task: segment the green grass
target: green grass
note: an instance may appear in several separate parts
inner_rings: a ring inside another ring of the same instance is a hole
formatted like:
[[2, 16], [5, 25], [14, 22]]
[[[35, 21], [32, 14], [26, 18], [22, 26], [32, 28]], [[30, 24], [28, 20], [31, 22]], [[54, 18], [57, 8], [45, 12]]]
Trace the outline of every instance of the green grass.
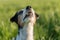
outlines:
[[10, 20], [10, 19], [17, 11], [23, 9], [21, 8], [25, 8], [27, 5], [31, 5], [37, 13], [37, 15], [38, 13], [40, 17], [37, 21], [34, 28], [34, 40], [60, 40], [60, 0], [0, 0], [0, 40], [11, 40], [11, 38], [16, 36], [18, 30], [17, 29], [17, 25], [15, 23], [11, 23]]

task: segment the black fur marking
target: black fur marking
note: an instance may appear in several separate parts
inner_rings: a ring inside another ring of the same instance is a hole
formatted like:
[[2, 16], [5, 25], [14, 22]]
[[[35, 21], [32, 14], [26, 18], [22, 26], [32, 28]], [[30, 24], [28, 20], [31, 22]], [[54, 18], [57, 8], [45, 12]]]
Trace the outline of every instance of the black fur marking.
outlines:
[[26, 15], [23, 20], [28, 17], [30, 16], [28, 15]]
[[18, 30], [24, 28], [20, 25], [18, 25]]
[[20, 15], [24, 12], [23, 11], [24, 10], [19, 11], [18, 15]]
[[[16, 22], [14, 23], [18, 24], [18, 15], [20, 15], [24, 12], [22, 10], [18, 12], [9, 20], [12, 22]], [[18, 25], [18, 29], [22, 29], [23, 27], [20, 25]]]
[[40, 16], [36, 13], [35, 12], [36, 17], [38, 17]]
[[17, 13], [9, 20], [12, 22], [16, 22], [18, 25], [18, 13]]

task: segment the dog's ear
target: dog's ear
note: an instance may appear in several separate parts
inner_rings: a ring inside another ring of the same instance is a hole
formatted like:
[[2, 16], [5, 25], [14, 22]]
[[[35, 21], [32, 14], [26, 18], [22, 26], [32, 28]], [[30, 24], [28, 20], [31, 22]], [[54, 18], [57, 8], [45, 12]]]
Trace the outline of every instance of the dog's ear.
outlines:
[[22, 9], [21, 11], [17, 12], [16, 13], [10, 20], [11, 22], [15, 22], [18, 23], [18, 15], [20, 15], [24, 12], [23, 11]]
[[17, 13], [9, 20], [12, 22], [16, 22], [17, 24], [18, 18], [18, 13]]
[[39, 15], [36, 13], [35, 12], [36, 19], [39, 19]]

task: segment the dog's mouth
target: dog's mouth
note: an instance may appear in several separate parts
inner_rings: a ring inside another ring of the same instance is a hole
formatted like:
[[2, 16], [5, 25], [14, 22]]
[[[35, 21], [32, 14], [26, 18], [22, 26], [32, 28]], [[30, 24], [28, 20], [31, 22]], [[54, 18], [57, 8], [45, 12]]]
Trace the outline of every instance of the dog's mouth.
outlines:
[[27, 6], [26, 9], [26, 13], [27, 13], [24, 18], [24, 19], [28, 17], [32, 17], [32, 13], [33, 15], [32, 11], [32, 7], [31, 6]]
[[32, 12], [31, 11], [27, 11], [29, 12], [25, 15], [24, 19], [28, 17], [31, 17], [32, 16]]

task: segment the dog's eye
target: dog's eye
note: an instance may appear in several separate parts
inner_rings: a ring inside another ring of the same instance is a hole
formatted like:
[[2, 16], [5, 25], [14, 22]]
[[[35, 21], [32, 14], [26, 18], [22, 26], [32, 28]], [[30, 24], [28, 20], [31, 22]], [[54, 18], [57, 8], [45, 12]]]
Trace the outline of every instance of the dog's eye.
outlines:
[[29, 13], [28, 15], [27, 13], [23, 20], [28, 17], [29, 17]]
[[29, 16], [29, 14], [26, 14], [25, 18]]

